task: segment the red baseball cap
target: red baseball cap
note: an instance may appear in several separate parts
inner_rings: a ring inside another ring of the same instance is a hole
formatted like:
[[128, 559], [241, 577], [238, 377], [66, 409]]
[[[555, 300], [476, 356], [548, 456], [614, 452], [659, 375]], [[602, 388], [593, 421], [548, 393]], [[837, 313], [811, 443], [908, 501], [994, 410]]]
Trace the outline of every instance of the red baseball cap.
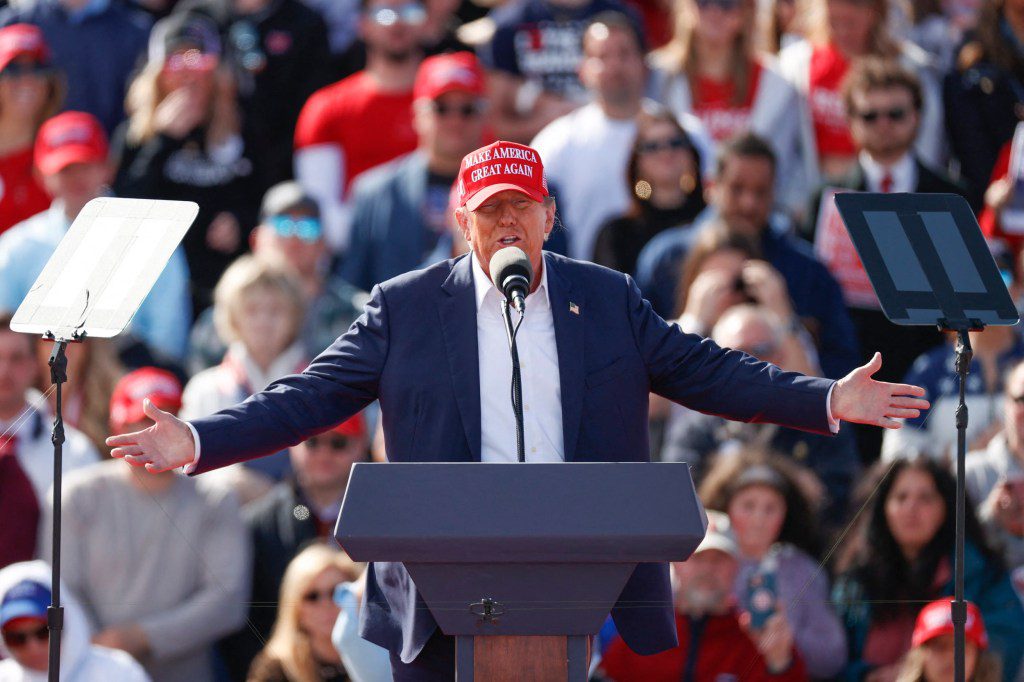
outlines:
[[332, 428], [331, 433], [353, 437], [366, 437], [367, 431], [365, 421], [361, 412]]
[[14, 24], [0, 29], [0, 72], [20, 56], [29, 56], [41, 63], [49, 63], [49, 51], [42, 32], [38, 27], [28, 24]]
[[422, 62], [417, 72], [413, 90], [414, 100], [423, 99], [436, 99], [446, 93], [453, 91], [461, 91], [480, 97], [486, 95], [486, 81], [484, 71], [477, 57], [471, 52], [464, 51], [455, 53], [443, 54], [428, 57]]
[[108, 157], [108, 143], [106, 134], [98, 120], [90, 114], [83, 112], [69, 111], [49, 119], [42, 125], [37, 135], [34, 151], [35, 166], [45, 175], [54, 175], [73, 163], [106, 162]]
[[500, 140], [468, 154], [463, 158], [458, 179], [459, 205], [474, 210], [490, 197], [502, 191], [511, 190], [520, 192], [538, 202], [549, 196], [541, 158], [537, 151], [525, 145]]
[[147, 398], [159, 409], [176, 414], [180, 410], [182, 402], [182, 386], [176, 376], [168, 371], [152, 367], [144, 367], [128, 373], [119, 380], [112, 394], [110, 406], [110, 422], [112, 431], [118, 432], [128, 425], [148, 420], [143, 410], [143, 401]]
[[[952, 597], [941, 600], [935, 601], [924, 607], [918, 615], [912, 637], [912, 646], [917, 647], [936, 637], [946, 634], [953, 634], [954, 630], [952, 619], [951, 607]], [[988, 648], [988, 637], [980, 611], [975, 604], [967, 601], [967, 617], [965, 627], [965, 640], [974, 642], [977, 647], [983, 650]]]

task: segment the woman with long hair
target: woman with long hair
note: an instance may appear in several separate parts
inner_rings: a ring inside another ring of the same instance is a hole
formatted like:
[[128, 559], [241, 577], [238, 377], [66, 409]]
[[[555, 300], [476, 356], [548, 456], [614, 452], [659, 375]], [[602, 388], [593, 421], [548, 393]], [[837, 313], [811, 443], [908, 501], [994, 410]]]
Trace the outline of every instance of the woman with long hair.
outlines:
[[850, 133], [843, 102], [842, 84], [854, 61], [865, 56], [897, 58], [904, 67], [914, 72], [921, 81], [924, 99], [915, 150], [926, 164], [938, 167], [945, 166], [946, 155], [940, 83], [927, 52], [912, 43], [895, 39], [889, 32], [887, 21], [890, 9], [890, 0], [806, 0], [806, 38], [784, 49], [780, 55], [780, 71], [805, 96], [801, 113], [801, 134], [805, 161], [803, 182], [815, 187], [825, 179], [845, 176], [855, 162], [857, 151]]
[[50, 204], [50, 198], [33, 171], [33, 147], [37, 132], [44, 121], [58, 111], [64, 99], [63, 77], [52, 64], [48, 47], [39, 28], [26, 24], [15, 24], [0, 29], [0, 232], [48, 208]]
[[840, 671], [847, 650], [843, 628], [828, 603], [829, 585], [816, 560], [820, 550], [815, 513], [804, 489], [808, 484], [820, 486], [809, 470], [804, 469], [777, 455], [752, 446], [737, 453], [720, 453], [700, 486], [700, 496], [706, 508], [727, 512], [740, 549], [740, 568], [734, 588], [735, 597], [742, 603], [752, 578], [770, 562], [777, 582], [777, 600], [783, 604], [794, 634], [795, 644], [812, 678], [830, 678]]
[[349, 679], [340, 656], [331, 641], [331, 634], [340, 611], [334, 600], [335, 588], [344, 583], [356, 581], [362, 569], [343, 553], [324, 544], [314, 544], [301, 551], [288, 565], [281, 583], [278, 613], [270, 638], [250, 668], [248, 682], [341, 682]]
[[234, 81], [228, 66], [221, 61], [221, 44], [216, 25], [205, 16], [181, 11], [155, 24], [151, 36], [148, 62], [130, 85], [127, 97], [128, 120], [114, 136], [114, 155], [120, 166], [113, 186], [119, 196], [196, 201], [201, 211], [183, 242], [191, 273], [193, 308], [197, 314], [209, 305], [213, 287], [230, 262], [247, 248], [247, 234], [256, 223], [257, 202], [254, 198], [253, 165], [243, 142]]
[[770, 140], [777, 159], [776, 181], [780, 204], [801, 210], [807, 199], [805, 188], [789, 182], [801, 165], [800, 155], [799, 120], [791, 114], [799, 105], [799, 97], [795, 89], [779, 74], [770, 60], [756, 52], [756, 12], [754, 0], [681, 0], [677, 5], [676, 25], [672, 41], [652, 55], [652, 72], [651, 95], [663, 103], [678, 117], [696, 116], [716, 145], [744, 132], [753, 132]]
[[626, 181], [631, 195], [630, 207], [626, 213], [608, 220], [598, 231], [593, 262], [633, 275], [640, 251], [657, 234], [669, 228], [688, 226], [705, 207], [700, 155], [689, 136], [671, 113], [662, 110], [655, 112], [642, 111], [637, 117], [637, 134], [628, 160]]
[[[955, 482], [948, 471], [930, 458], [917, 456], [888, 464], [879, 462], [862, 483], [858, 497], [868, 505], [851, 542], [839, 556], [833, 600], [846, 626], [849, 650], [848, 679], [892, 679], [903, 656], [911, 649], [915, 621], [923, 604], [953, 593], [953, 553], [955, 534]], [[986, 621], [993, 649], [1004, 657], [1005, 679], [1014, 681], [1024, 646], [1024, 610], [998, 555], [987, 544], [970, 504], [966, 509], [965, 568], [965, 597], [977, 605]]]

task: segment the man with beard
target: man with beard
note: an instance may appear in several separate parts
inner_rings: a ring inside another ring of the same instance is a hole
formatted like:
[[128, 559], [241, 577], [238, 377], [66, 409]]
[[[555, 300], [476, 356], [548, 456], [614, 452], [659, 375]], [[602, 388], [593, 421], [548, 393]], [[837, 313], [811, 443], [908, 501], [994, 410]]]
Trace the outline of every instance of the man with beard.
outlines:
[[776, 602], [776, 611], [759, 630], [752, 627], [750, 614], [741, 612], [733, 602], [732, 591], [738, 569], [739, 548], [726, 514], [709, 509], [707, 534], [689, 560], [672, 564], [675, 614], [679, 646], [652, 656], [640, 656], [628, 648], [623, 640], [616, 635], [605, 650], [601, 666], [606, 676], [615, 682], [659, 680], [782, 680], [807, 680], [805, 666], [794, 646], [793, 632], [781, 604]]
[[302, 108], [295, 130], [295, 170], [297, 179], [319, 204], [328, 244], [336, 254], [343, 253], [349, 244], [350, 221], [349, 189], [354, 178], [364, 171], [417, 149], [417, 138], [412, 119], [413, 84], [422, 58], [421, 36], [426, 14], [422, 5], [415, 0], [365, 0], [359, 26], [360, 34], [366, 45], [367, 64], [365, 69], [314, 93]]

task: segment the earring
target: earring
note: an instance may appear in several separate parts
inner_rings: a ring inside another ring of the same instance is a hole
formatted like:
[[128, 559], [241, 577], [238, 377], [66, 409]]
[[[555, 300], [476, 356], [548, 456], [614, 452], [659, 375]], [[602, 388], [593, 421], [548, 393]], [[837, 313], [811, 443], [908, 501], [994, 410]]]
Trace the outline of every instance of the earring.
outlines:
[[680, 178], [680, 188], [687, 194], [693, 192], [696, 187], [696, 180], [695, 176], [687, 173], [682, 175]]
[[642, 179], [637, 181], [634, 187], [634, 192], [637, 197], [642, 200], [646, 200], [649, 199], [652, 193], [652, 187], [648, 181]]

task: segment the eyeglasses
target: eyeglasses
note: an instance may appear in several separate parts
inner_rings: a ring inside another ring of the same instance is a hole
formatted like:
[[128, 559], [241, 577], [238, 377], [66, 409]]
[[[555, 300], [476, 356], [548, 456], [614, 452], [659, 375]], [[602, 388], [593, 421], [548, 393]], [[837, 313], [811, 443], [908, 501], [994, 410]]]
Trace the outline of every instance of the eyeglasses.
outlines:
[[422, 25], [426, 19], [426, 11], [420, 3], [409, 3], [404, 5], [390, 6], [382, 6], [369, 11], [367, 16], [377, 25], [386, 27], [399, 23], [410, 25]]
[[293, 218], [286, 215], [270, 216], [268, 222], [278, 236], [285, 237], [296, 237], [307, 243], [313, 243], [320, 239], [323, 233], [321, 222], [318, 218], [310, 216], [299, 218]]
[[739, 8], [741, 0], [696, 0], [696, 3], [699, 9], [707, 9], [712, 7], [716, 7], [723, 11], [732, 11]]
[[325, 445], [329, 448], [335, 450], [344, 450], [349, 446], [350, 442], [349, 437], [341, 435], [333, 435], [331, 436], [312, 436], [306, 440], [307, 447], [315, 449]]
[[670, 150], [677, 151], [691, 148], [687, 140], [681, 137], [675, 137], [661, 140], [651, 140], [638, 143], [637, 150], [640, 154], [648, 154], [657, 152]]
[[305, 603], [318, 603], [324, 600], [333, 601], [333, 595], [337, 585], [329, 589], [321, 591], [313, 590], [304, 593], [302, 598]]
[[220, 61], [217, 55], [203, 53], [195, 49], [170, 55], [167, 59], [164, 66], [164, 71], [171, 72], [208, 72], [214, 70]]
[[887, 118], [893, 122], [901, 122], [907, 117], [908, 113], [907, 109], [902, 107], [896, 107], [884, 110], [880, 109], [873, 109], [860, 112], [856, 115], [865, 123], [872, 124], [883, 117]]
[[454, 105], [441, 103], [435, 101], [432, 105], [434, 112], [439, 116], [444, 117], [450, 114], [457, 113], [462, 118], [466, 119], [476, 117], [483, 113], [484, 107], [482, 103], [468, 103], [460, 105]]
[[47, 625], [41, 625], [34, 629], [8, 632], [3, 632], [3, 639], [5, 644], [11, 649], [20, 648], [26, 646], [30, 640], [34, 639], [39, 642], [45, 642], [49, 640], [49, 631]]
[[0, 73], [0, 78], [19, 78], [27, 76], [43, 77], [47, 77], [55, 72], [55, 67], [37, 62], [12, 62], [5, 67]]

